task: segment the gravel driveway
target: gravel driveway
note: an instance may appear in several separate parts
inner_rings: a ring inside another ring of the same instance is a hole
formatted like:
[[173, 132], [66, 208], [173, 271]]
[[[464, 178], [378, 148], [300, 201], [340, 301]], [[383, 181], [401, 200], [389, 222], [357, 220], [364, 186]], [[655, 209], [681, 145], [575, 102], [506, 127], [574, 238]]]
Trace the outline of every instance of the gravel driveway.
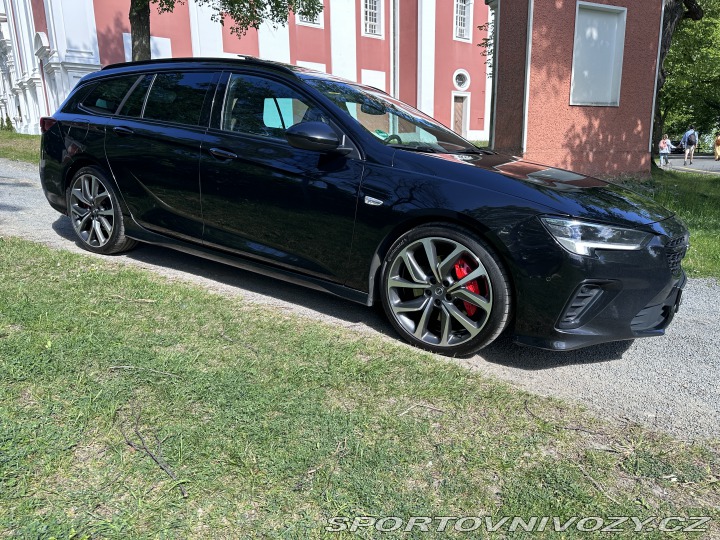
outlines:
[[[471, 359], [455, 360], [471, 369], [495, 376], [532, 392], [580, 402], [601, 415], [628, 419], [688, 439], [720, 437], [720, 293], [716, 280], [696, 280], [688, 281], [681, 310], [666, 336], [592, 347], [572, 352], [558, 353], [520, 347], [501, 339]], [[397, 339], [390, 325], [374, 310], [323, 294], [187, 255], [156, 247], [142, 246], [135, 250], [112, 259], [145, 268], [169, 277], [195, 282], [220, 293], [240, 295], [246, 300], [358, 330]], [[55, 247], [88, 254], [75, 244], [69, 220], [50, 208], [41, 191], [36, 166], [0, 159], [0, 235], [22, 237]]]

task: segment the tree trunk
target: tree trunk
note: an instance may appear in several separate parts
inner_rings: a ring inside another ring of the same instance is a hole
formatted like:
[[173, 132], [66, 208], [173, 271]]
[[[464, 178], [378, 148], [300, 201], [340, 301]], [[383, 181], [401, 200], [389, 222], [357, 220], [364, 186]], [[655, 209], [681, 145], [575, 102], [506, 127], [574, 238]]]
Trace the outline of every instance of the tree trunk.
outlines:
[[129, 16], [131, 31], [132, 61], [151, 60], [150, 35], [150, 0], [131, 0]]
[[665, 10], [663, 22], [660, 49], [658, 77], [656, 95], [654, 116], [653, 143], [653, 153], [656, 152], [655, 143], [659, 142], [662, 137], [664, 126], [665, 115], [661, 115], [659, 93], [665, 82], [666, 76], [663, 66], [665, 58], [670, 48], [672, 41], [672, 37], [678, 25], [683, 18], [690, 18], [696, 21], [701, 19], [704, 15], [702, 8], [698, 5], [697, 0], [665, 0]]

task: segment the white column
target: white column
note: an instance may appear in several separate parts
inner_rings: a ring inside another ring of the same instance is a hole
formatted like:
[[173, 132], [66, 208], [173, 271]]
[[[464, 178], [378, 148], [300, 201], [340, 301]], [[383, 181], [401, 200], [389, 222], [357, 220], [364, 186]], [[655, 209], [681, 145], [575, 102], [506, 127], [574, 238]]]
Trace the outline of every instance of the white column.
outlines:
[[357, 48], [356, 37], [357, 33], [356, 8], [356, 0], [332, 0], [330, 19], [330, 28], [325, 30], [331, 32], [331, 52], [332, 74], [354, 81], [358, 81], [357, 68]]
[[37, 69], [37, 61], [33, 54], [32, 45], [35, 32], [29, 2], [19, 2], [15, 1], [15, 9], [16, 20], [19, 30], [20, 36], [18, 36], [18, 49], [17, 53], [22, 55], [23, 65], [23, 76], [26, 77], [32, 76]]
[[265, 22], [260, 25], [258, 31], [259, 53], [261, 58], [268, 60], [290, 63], [290, 54], [289, 31], [287, 24], [284, 26], [273, 27], [272, 23]]
[[188, 5], [189, 9], [191, 33], [192, 47], [194, 57], [212, 57], [235, 56], [224, 53], [222, 26], [219, 22], [213, 22], [212, 17], [216, 11], [209, 6], [197, 4], [197, 0], [189, 0]]
[[53, 27], [57, 35], [57, 47], [63, 61], [87, 64], [99, 64], [99, 53], [94, 8], [92, 0], [51, 0], [52, 10], [47, 15], [54, 19]]
[[436, 0], [418, 0], [418, 86], [417, 90], [418, 100], [418, 109], [432, 117], [434, 111], [435, 68], [436, 14]]
[[62, 102], [82, 76], [97, 70], [101, 68], [93, 0], [45, 0], [45, 4], [51, 53], [47, 61], [46, 74], [55, 74], [58, 96], [58, 100]]

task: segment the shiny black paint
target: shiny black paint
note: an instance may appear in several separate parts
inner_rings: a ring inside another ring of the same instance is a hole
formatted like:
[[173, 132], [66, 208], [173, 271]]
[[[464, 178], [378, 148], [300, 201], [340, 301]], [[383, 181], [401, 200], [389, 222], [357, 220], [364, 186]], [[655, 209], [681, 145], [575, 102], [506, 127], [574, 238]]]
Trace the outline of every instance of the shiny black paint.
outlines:
[[122, 193], [129, 212], [140, 225], [160, 233], [196, 241], [201, 241], [203, 230], [199, 178], [200, 144], [204, 136], [205, 128], [184, 126], [166, 125], [162, 123], [129, 118], [108, 118], [106, 122], [106, 153], [108, 166]]
[[[362, 161], [336, 154], [325, 154], [291, 147], [288, 143], [215, 130], [211, 130], [205, 135], [200, 168], [205, 229], [203, 240], [207, 245], [245, 255], [341, 283], [348, 272], [347, 264], [351, 245], [358, 190], [363, 168]], [[209, 152], [209, 148], [220, 148], [238, 155], [235, 159], [220, 160]]]
[[297, 124], [288, 128], [285, 134], [288, 142], [291, 146], [300, 149], [329, 153], [337, 150], [340, 145], [340, 140], [335, 131], [328, 125], [321, 122], [306, 122]]
[[[400, 234], [424, 222], [456, 223], [484, 238], [502, 259], [510, 275], [515, 294], [514, 338], [520, 343], [554, 349], [569, 349], [605, 341], [661, 334], [672, 316], [656, 327], [638, 329], [637, 315], [652, 306], [674, 305], [685, 277], [671, 272], [665, 259], [665, 242], [686, 232], [668, 211], [646, 198], [607, 182], [487, 152], [460, 155], [419, 153], [388, 147], [354, 123], [319, 92], [302, 82], [317, 75], [261, 62], [207, 60], [187, 62], [153, 62], [110, 68], [84, 78], [83, 84], [112, 73], [155, 73], [162, 69], [215, 71], [218, 91], [209, 91], [201, 125], [191, 128], [144, 120], [81, 114], [74, 109], [54, 115], [58, 122], [42, 139], [41, 179], [49, 204], [65, 214], [64, 192], [73, 170], [90, 161], [108, 170], [119, 184], [128, 236], [251, 269], [371, 304], [377, 293], [377, 275], [387, 248]], [[326, 113], [343, 144], [353, 150], [346, 155], [297, 148], [283, 141], [219, 131], [220, 108], [227, 74], [237, 70], [266, 75], [292, 87], [315, 102]], [[546, 213], [643, 229], [657, 235], [644, 250], [628, 252], [598, 251], [596, 258], [569, 254], [552, 239], [537, 217]], [[587, 323], [572, 329], [558, 330], [557, 323], [578, 285], [587, 282], [601, 283], [606, 290]], [[382, 201], [380, 206], [365, 205], [366, 196]]]

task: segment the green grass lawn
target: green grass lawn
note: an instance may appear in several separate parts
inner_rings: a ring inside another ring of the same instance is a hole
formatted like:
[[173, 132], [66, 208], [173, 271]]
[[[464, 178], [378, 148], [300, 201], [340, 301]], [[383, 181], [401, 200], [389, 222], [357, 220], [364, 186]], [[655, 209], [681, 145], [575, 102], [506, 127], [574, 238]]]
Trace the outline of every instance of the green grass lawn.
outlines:
[[39, 147], [40, 135], [26, 135], [5, 131], [0, 131], [0, 157], [37, 164], [40, 156]]
[[644, 190], [666, 207], [676, 212], [687, 225], [691, 233], [691, 246], [683, 262], [683, 266], [689, 275], [695, 277], [713, 277], [720, 278], [720, 175], [698, 174], [665, 170], [653, 167], [652, 181], [644, 186]]
[[[654, 520], [642, 539], [702, 537], [702, 533], [665, 533], [657, 529], [662, 517], [709, 516], [713, 534], [720, 534], [720, 442], [686, 444], [635, 426], [602, 421], [566, 403], [527, 394], [396, 342], [358, 334], [157, 277], [151, 273], [6, 237], [0, 246], [0, 538], [343, 538], [351, 534], [327, 532], [328, 518], [400, 516], [487, 516], [496, 522], [504, 516], [555, 516], [563, 520], [620, 516]], [[502, 527], [495, 533], [459, 533], [452, 528], [439, 533], [437, 519], [429, 532], [395, 533], [383, 537], [525, 538], [527, 533]], [[638, 538], [630, 519], [613, 538]], [[586, 538], [588, 534], [571, 525], [562, 538]], [[360, 538], [380, 537], [376, 529], [360, 529]], [[558, 538], [551, 525], [537, 538]]]

